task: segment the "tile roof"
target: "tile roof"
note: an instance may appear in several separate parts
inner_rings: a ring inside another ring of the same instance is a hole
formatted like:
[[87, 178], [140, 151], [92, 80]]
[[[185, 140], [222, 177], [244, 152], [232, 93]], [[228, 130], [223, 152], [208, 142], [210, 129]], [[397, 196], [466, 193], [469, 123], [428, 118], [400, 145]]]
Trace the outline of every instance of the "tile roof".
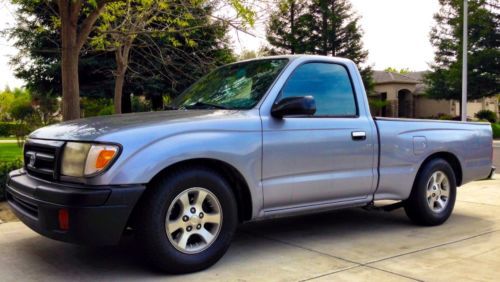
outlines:
[[408, 74], [403, 75], [403, 74], [389, 72], [383, 71], [373, 71], [373, 76], [375, 84], [399, 83], [412, 84], [417, 84], [421, 82], [421, 75], [420, 78], [419, 80], [417, 76], [415, 78]]

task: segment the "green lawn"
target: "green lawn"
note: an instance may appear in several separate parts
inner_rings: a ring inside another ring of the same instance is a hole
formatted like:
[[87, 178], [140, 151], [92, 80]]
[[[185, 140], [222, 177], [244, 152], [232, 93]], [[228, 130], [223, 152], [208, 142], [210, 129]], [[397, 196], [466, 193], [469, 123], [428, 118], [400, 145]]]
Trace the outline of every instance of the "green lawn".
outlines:
[[9, 161], [11, 161], [22, 158], [22, 148], [21, 148], [16, 144], [18, 143], [0, 143], [0, 162]]

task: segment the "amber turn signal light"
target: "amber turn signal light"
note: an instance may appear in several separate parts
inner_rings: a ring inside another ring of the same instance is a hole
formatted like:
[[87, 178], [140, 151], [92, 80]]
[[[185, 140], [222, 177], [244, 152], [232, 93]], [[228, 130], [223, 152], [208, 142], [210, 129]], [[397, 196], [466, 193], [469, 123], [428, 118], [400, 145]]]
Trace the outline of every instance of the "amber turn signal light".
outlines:
[[108, 164], [114, 157], [116, 153], [116, 150], [101, 150], [96, 160], [95, 168], [100, 169], [101, 169], [105, 168]]

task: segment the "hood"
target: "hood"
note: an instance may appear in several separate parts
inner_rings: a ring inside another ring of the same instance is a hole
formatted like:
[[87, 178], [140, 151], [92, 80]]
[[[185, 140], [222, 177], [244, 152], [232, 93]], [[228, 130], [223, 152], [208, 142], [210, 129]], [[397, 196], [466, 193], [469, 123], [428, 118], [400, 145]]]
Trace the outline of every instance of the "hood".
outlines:
[[[152, 134], [157, 134], [167, 126], [180, 123], [190, 123], [200, 121], [207, 121], [225, 119], [233, 116], [238, 115], [239, 111], [222, 110], [175, 110], [171, 111], [138, 113], [96, 117], [75, 120], [64, 122], [41, 128], [30, 134], [29, 138], [49, 139], [60, 140], [71, 140], [92, 141], [97, 140], [106, 141], [107, 137], [136, 130], [143, 134], [148, 132]], [[107, 140], [110, 141], [120, 141], [118, 140]]]

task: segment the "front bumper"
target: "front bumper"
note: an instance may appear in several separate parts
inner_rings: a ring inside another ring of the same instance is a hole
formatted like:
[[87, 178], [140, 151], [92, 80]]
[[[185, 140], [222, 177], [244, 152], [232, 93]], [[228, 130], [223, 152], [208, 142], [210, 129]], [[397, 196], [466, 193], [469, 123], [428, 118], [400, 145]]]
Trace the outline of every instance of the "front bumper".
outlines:
[[[97, 187], [71, 184], [63, 184], [44, 181], [29, 176], [22, 170], [17, 170], [10, 173], [7, 179], [6, 192], [7, 201], [18, 218], [29, 227], [35, 231], [45, 236], [56, 240], [80, 244], [95, 245], [112, 245], [118, 243], [125, 228], [133, 208], [145, 189], [145, 185], [101, 186]], [[69, 217], [69, 227], [66, 231], [60, 229], [58, 213], [62, 209], [67, 209]]]

